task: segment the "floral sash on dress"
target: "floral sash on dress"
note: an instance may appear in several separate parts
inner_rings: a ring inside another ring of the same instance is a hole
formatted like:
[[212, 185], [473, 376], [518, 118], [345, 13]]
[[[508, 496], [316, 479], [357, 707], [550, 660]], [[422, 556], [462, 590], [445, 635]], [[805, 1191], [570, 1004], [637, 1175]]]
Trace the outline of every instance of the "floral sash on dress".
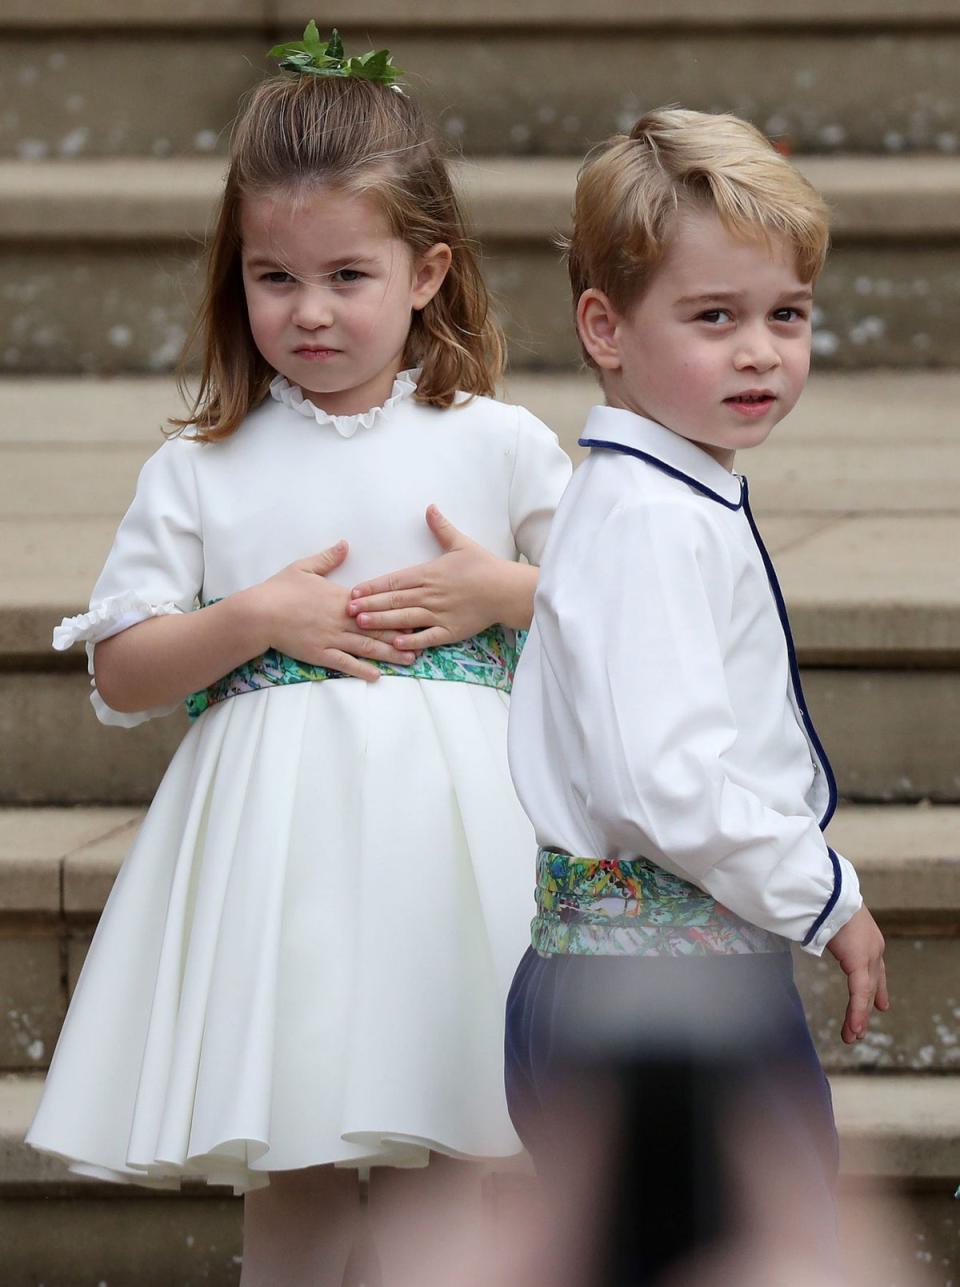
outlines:
[[[455, 644], [425, 649], [410, 666], [395, 666], [389, 663], [373, 662], [384, 675], [425, 680], [442, 680], [473, 684], [510, 692], [517, 662], [526, 634], [497, 624], [466, 640]], [[271, 649], [230, 672], [207, 688], [189, 696], [185, 703], [190, 719], [196, 719], [210, 706], [244, 693], [269, 687], [345, 678], [342, 672], [303, 662]]]

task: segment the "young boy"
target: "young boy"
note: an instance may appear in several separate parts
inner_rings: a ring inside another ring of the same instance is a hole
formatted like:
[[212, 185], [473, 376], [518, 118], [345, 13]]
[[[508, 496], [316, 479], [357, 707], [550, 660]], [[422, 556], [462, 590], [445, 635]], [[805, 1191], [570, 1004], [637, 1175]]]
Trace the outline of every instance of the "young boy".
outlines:
[[763, 1036], [761, 1062], [769, 1082], [785, 1070], [817, 1101], [828, 1128], [826, 1174], [835, 1164], [829, 1095], [791, 979], [790, 941], [817, 956], [827, 947], [848, 977], [849, 999], [841, 1033], [846, 1043], [863, 1038], [871, 1008], [887, 1009], [882, 936], [861, 899], [854, 870], [822, 837], [837, 802], [834, 778], [806, 708], [783, 598], [750, 510], [746, 479], [732, 472], [736, 452], [760, 445], [794, 406], [808, 376], [813, 288], [829, 241], [826, 207], [811, 186], [753, 127], [733, 117], [665, 109], [649, 114], [589, 157], [578, 182], [569, 266], [581, 346], [602, 385], [606, 404], [591, 411], [581, 443], [591, 448], [559, 506], [541, 567], [533, 626], [515, 680], [510, 721], [510, 768], [540, 844], [533, 945], [520, 964], [508, 1007], [507, 1082], [514, 1121], [537, 1161], [563, 1122], [543, 1118], [546, 1085], [584, 997], [597, 1003], [627, 976], [650, 1000], [676, 984], [679, 997], [727, 997], [731, 1016], [776, 1012], [776, 1032]]

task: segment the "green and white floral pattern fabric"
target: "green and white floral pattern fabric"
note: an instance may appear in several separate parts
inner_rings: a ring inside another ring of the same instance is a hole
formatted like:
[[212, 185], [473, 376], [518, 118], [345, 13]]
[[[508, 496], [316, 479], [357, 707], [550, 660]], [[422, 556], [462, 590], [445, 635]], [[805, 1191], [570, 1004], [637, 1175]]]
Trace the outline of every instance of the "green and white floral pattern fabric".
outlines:
[[[455, 644], [425, 649], [410, 666], [395, 666], [388, 663], [373, 662], [384, 675], [425, 680], [441, 680], [479, 685], [507, 692], [511, 690], [517, 661], [526, 634], [497, 624], [466, 640]], [[270, 687], [343, 678], [342, 672], [302, 662], [272, 648], [230, 672], [208, 688], [192, 694], [185, 701], [190, 719], [196, 719], [210, 706], [244, 693]]]
[[532, 946], [543, 955], [564, 954], [652, 956], [699, 956], [713, 954], [742, 954], [788, 950], [787, 940], [740, 919], [701, 889], [642, 858], [627, 860], [606, 860], [578, 857], [541, 848], [537, 854], [536, 915], [532, 924]]

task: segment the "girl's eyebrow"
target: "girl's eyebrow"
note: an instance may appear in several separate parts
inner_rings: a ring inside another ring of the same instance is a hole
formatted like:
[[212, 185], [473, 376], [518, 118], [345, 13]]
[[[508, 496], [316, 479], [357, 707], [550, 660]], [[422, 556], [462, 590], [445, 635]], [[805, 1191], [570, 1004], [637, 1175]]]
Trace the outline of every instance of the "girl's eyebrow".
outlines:
[[[351, 268], [361, 265], [369, 265], [376, 262], [375, 257], [362, 255], [346, 255], [329, 261], [318, 269], [318, 275], [323, 275], [347, 268]], [[264, 267], [282, 267], [285, 272], [290, 270], [284, 266], [282, 259], [278, 257], [271, 257], [260, 254], [245, 260], [247, 267], [253, 269]]]

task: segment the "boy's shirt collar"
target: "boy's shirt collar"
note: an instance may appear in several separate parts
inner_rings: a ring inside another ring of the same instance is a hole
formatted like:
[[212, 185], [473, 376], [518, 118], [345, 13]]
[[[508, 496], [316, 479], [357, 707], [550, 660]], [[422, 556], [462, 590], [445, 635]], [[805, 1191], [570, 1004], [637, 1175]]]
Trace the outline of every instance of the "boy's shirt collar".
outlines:
[[607, 406], [595, 406], [590, 411], [580, 442], [581, 446], [626, 450], [627, 454], [636, 454], [668, 472], [680, 476], [700, 491], [731, 508], [739, 508], [742, 502], [742, 486], [740, 477], [730, 472], [698, 445], [651, 420], [626, 410]]

